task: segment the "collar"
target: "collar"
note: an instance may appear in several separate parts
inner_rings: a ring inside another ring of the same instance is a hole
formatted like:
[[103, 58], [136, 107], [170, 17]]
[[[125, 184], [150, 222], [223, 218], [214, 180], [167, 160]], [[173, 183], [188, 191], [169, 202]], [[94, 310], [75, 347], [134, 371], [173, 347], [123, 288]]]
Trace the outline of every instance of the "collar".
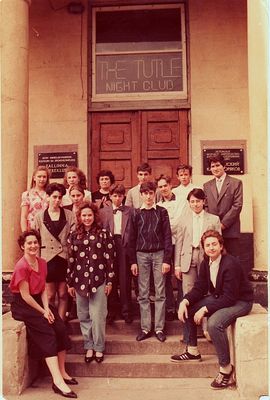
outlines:
[[222, 255], [220, 254], [217, 258], [216, 260], [212, 261], [209, 259], [209, 265], [211, 269], [211, 267], [213, 268], [218, 267], [218, 266], [220, 263]]
[[203, 217], [204, 215], [204, 210], [203, 210], [198, 214], [193, 211], [192, 212], [193, 218], [196, 217]]
[[146, 204], [141, 204], [143, 205], [139, 208], [142, 210], [143, 209], [150, 210], [154, 208], [155, 210], [156, 208], [156, 204], [154, 203], [152, 207], [148, 208], [144, 205]]
[[227, 174], [225, 173], [219, 178], [215, 178], [216, 182], [223, 182], [226, 177]]
[[170, 199], [169, 200], [165, 200], [163, 197], [161, 200], [162, 203], [165, 202], [173, 201], [176, 200], [176, 197], [174, 193], [172, 193], [172, 195]]

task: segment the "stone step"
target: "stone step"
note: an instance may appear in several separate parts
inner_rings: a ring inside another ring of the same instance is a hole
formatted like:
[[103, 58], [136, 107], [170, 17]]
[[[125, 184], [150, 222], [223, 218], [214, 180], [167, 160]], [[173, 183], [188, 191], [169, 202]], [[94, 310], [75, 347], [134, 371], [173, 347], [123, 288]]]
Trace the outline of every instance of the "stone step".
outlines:
[[[122, 320], [118, 319], [114, 321], [111, 325], [107, 324], [106, 327], [106, 334], [132, 334], [135, 338], [140, 330], [140, 321], [137, 317], [131, 324], [127, 324]], [[167, 335], [182, 335], [183, 331], [183, 323], [178, 320], [172, 321], [167, 321], [165, 325], [165, 330], [164, 330]], [[69, 333], [77, 335], [81, 333], [78, 318], [73, 320], [69, 321], [68, 325]], [[200, 325], [197, 330], [199, 335], [202, 335], [202, 330]]]
[[[106, 334], [106, 354], [113, 354], [117, 355], [126, 354], [155, 354], [170, 355], [186, 351], [185, 350], [185, 345], [180, 341], [181, 337], [178, 335], [167, 336], [167, 340], [161, 344], [154, 336], [140, 342], [136, 342], [135, 336], [116, 334]], [[81, 335], [71, 335], [72, 345], [72, 349], [68, 352], [71, 354], [84, 354], [85, 352], [83, 345], [83, 340]], [[214, 346], [205, 339], [200, 337], [198, 340], [198, 346], [201, 354], [216, 354]]]
[[100, 365], [94, 361], [89, 364], [85, 364], [83, 355], [68, 354], [66, 362], [67, 369], [72, 376], [81, 377], [87, 376], [96, 377], [139, 378], [194, 378], [192, 377], [201, 378], [213, 377], [217, 374], [218, 366], [217, 357], [213, 355], [203, 355], [203, 362], [191, 362], [189, 361], [179, 364], [171, 362], [168, 355], [158, 355], [154, 354], [150, 355], [106, 355], [104, 360]]

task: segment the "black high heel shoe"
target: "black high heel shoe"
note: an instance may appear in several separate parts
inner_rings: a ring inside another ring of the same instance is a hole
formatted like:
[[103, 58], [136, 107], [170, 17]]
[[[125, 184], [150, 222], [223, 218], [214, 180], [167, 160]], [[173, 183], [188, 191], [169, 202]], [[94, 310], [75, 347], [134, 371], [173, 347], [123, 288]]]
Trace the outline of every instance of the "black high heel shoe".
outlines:
[[97, 363], [99, 363], [103, 362], [104, 358], [104, 354], [101, 355], [103, 356], [97, 356], [95, 353], [95, 359]]
[[76, 393], [72, 391], [68, 392], [64, 392], [60, 389], [53, 383], [52, 386], [53, 391], [58, 394], [62, 395], [63, 397], [70, 398], [77, 398], [77, 394]]
[[85, 355], [84, 359], [85, 363], [89, 363], [93, 361], [95, 358], [95, 352], [94, 350], [92, 356], [88, 357]]
[[69, 385], [77, 385], [78, 383], [78, 381], [74, 378], [73, 377], [69, 379], [64, 379], [64, 382]]

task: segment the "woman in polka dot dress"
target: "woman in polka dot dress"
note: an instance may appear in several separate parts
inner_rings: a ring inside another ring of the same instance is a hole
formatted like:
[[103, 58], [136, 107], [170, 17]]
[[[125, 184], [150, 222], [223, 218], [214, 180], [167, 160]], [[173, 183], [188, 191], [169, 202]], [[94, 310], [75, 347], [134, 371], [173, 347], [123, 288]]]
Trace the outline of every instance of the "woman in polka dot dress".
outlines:
[[83, 202], [79, 207], [77, 213], [77, 226], [75, 231], [71, 233], [68, 240], [69, 250], [69, 264], [67, 274], [68, 291], [70, 295], [76, 297], [77, 309], [77, 314], [80, 322], [80, 326], [84, 341], [84, 347], [86, 351], [85, 358], [85, 362], [89, 363], [95, 359], [98, 363], [102, 362], [104, 358], [105, 342], [105, 330], [107, 311], [107, 297], [111, 291], [114, 274], [113, 267], [115, 252], [113, 237], [109, 231], [102, 229], [99, 223], [98, 208], [93, 204], [89, 202]]

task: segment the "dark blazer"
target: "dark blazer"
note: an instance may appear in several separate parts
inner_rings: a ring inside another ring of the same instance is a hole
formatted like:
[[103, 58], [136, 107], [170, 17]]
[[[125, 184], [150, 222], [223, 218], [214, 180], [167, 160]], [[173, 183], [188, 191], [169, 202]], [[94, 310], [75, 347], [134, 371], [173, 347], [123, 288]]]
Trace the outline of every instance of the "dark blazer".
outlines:
[[[132, 208], [127, 206], [121, 206], [123, 207], [122, 216], [121, 237], [122, 235], [122, 245], [127, 248], [128, 243], [130, 224], [130, 220], [131, 216]], [[112, 205], [105, 205], [101, 210], [100, 208], [99, 213], [103, 227], [104, 228], [108, 230], [112, 233], [113, 236], [114, 232], [114, 224], [113, 209]]]
[[221, 259], [217, 276], [216, 287], [213, 286], [210, 277], [210, 268], [208, 260], [204, 260], [201, 264], [198, 278], [193, 287], [184, 297], [188, 300], [191, 306], [200, 300], [209, 293], [210, 293], [213, 298], [213, 303], [207, 306], [209, 314], [212, 314], [219, 309], [232, 306], [239, 300], [246, 301], [253, 301], [253, 290], [250, 283], [244, 273], [238, 259], [228, 254], [222, 256]]
[[238, 238], [240, 235], [240, 213], [242, 209], [243, 201], [243, 192], [242, 181], [227, 175], [226, 176], [222, 186], [220, 194], [218, 195], [216, 187], [216, 182], [215, 178], [205, 183], [203, 188], [206, 195], [206, 210], [210, 213], [219, 216], [221, 223], [227, 228], [222, 231], [223, 238]]

